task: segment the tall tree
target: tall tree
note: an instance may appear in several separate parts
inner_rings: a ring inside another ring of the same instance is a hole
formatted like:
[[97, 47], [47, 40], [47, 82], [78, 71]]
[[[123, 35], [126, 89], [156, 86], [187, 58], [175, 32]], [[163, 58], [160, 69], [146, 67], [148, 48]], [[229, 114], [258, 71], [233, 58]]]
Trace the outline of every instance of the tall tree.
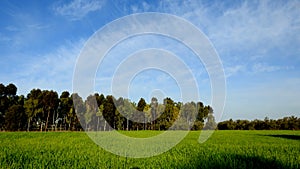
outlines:
[[60, 110], [58, 116], [56, 120], [58, 124], [59, 119], [60, 120], [62, 121], [60, 122], [64, 122], [65, 128], [68, 130], [74, 130], [77, 118], [73, 104], [73, 100], [68, 91], [63, 91], [60, 97], [59, 110]]
[[133, 104], [134, 103], [131, 103], [129, 99], [123, 99], [123, 101], [121, 104], [120, 101], [117, 105], [117, 109], [123, 116], [123, 120], [122, 118], [123, 124], [123, 128], [126, 130], [131, 130], [132, 128], [132, 121], [129, 119], [133, 119], [132, 118], [133, 113], [135, 113], [135, 108]]
[[98, 95], [100, 94], [96, 93], [93, 95], [95, 96], [98, 108], [98, 111], [96, 113], [97, 123], [96, 128], [97, 132], [98, 130], [102, 130], [103, 129], [104, 131], [104, 125], [101, 125], [105, 123], [104, 120], [103, 114], [104, 108], [104, 106], [105, 98], [103, 94]]
[[85, 126], [85, 119], [84, 115], [86, 111], [86, 108], [83, 100], [77, 93], [73, 93], [71, 96], [71, 97], [73, 101], [73, 109], [74, 109], [77, 116], [77, 122], [76, 124], [77, 128], [82, 129], [82, 126]]
[[146, 106], [147, 105], [145, 100], [142, 98], [141, 97], [137, 105], [137, 111], [139, 112], [137, 112], [140, 116], [138, 117], [140, 120], [137, 121], [141, 121], [142, 118], [143, 119], [143, 123], [135, 122], [135, 125], [137, 129], [141, 128], [145, 129], [146, 117], [144, 110], [144, 109]]
[[30, 131], [31, 123], [38, 113], [42, 113], [41, 100], [42, 95], [42, 91], [39, 89], [34, 89], [30, 91], [30, 92], [27, 96], [27, 98], [24, 103], [25, 112], [27, 116], [27, 131]]
[[86, 100], [85, 102], [86, 110], [85, 115], [86, 129], [90, 130], [91, 129], [96, 129], [96, 125], [97, 126], [95, 118], [96, 118], [96, 114], [98, 111], [98, 106], [97, 101], [94, 95], [89, 95]]
[[158, 102], [157, 98], [153, 97], [151, 100], [151, 105], [150, 103], [151, 107], [151, 122], [152, 130], [156, 129], [155, 128], [156, 114], [157, 114]]
[[203, 129], [208, 130], [215, 130], [217, 126], [217, 123], [215, 121], [215, 117], [214, 119], [213, 113], [209, 113], [207, 119], [207, 121]]
[[5, 90], [9, 93], [7, 93], [10, 100], [12, 100], [6, 113], [5, 118], [6, 129], [15, 131], [18, 130], [22, 130], [25, 128], [26, 122], [26, 115], [24, 109], [24, 97], [23, 95], [19, 96], [16, 95], [16, 88], [14, 85], [10, 84], [9, 86], [11, 86], [13, 90], [14, 91], [9, 92], [9, 90]]
[[[51, 91], [46, 90], [41, 93], [43, 93], [42, 102], [43, 110], [46, 114], [43, 115], [45, 122], [45, 131], [47, 131], [48, 124], [52, 117], [53, 117], [53, 112], [54, 114], [57, 110], [59, 103], [58, 95], [57, 92], [51, 90]], [[41, 129], [42, 131], [42, 127], [41, 125]], [[55, 119], [55, 114], [54, 117]]]
[[18, 105], [18, 96], [16, 95], [17, 91], [17, 87], [13, 84], [8, 84], [10, 85], [5, 86], [2, 84], [0, 84], [0, 128], [5, 128], [5, 123], [8, 124], [5, 122], [7, 118], [5, 117], [6, 115], [6, 113], [10, 107], [14, 105]]
[[3, 128], [5, 128], [4, 124], [5, 120], [5, 113], [8, 107], [8, 103], [7, 105], [8, 99], [6, 97], [5, 87], [1, 82], [0, 84], [0, 131]]
[[105, 100], [104, 105], [103, 103], [104, 107], [103, 116], [106, 121], [107, 121], [110, 126], [109, 128], [106, 124], [104, 128], [106, 130], [108, 130], [109, 129], [110, 131], [110, 127], [115, 129], [116, 127], [115, 118], [116, 108], [114, 102], [115, 98], [111, 95], [107, 95]]

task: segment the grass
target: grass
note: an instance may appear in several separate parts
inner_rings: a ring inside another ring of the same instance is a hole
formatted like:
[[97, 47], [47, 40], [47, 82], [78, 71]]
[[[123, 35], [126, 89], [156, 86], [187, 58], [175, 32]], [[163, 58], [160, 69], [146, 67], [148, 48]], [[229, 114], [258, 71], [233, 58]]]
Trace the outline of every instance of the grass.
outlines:
[[[45, 133], [33, 132], [28, 133], [24, 132], [4, 132], [0, 133], [0, 168], [265, 168], [300, 168], [300, 131], [216, 131], [205, 143], [201, 144], [197, 142], [200, 132], [190, 132], [186, 138], [175, 147], [166, 153], [156, 156], [148, 158], [142, 158], [138, 159], [121, 157], [108, 152], [98, 146], [83, 132], [49, 132]], [[160, 133], [153, 131], [147, 131], [125, 132], [121, 133], [133, 137], [148, 137]]]

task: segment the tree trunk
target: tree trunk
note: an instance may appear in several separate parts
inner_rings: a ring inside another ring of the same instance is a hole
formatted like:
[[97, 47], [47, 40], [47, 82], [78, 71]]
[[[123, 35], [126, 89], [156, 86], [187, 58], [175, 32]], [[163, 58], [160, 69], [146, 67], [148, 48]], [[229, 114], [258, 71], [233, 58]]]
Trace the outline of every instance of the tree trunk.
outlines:
[[129, 128], [129, 121], [127, 117], [127, 128], [126, 128], [128, 132]]
[[98, 115], [97, 127], [96, 131], [100, 130], [99, 129], [99, 117]]
[[29, 132], [30, 128], [30, 126], [31, 118], [28, 119], [27, 131]]
[[53, 123], [51, 124], [55, 124], [55, 112], [54, 110], [53, 117]]
[[40, 131], [42, 132], [42, 124], [43, 126], [42, 121], [40, 125], [41, 125]]
[[50, 114], [50, 110], [49, 109], [46, 121], [45, 130], [46, 132], [47, 130], [48, 122]]
[[71, 129], [71, 125], [72, 121], [70, 120], [72, 120], [70, 116], [68, 127], [69, 126], [68, 130], [70, 131]]

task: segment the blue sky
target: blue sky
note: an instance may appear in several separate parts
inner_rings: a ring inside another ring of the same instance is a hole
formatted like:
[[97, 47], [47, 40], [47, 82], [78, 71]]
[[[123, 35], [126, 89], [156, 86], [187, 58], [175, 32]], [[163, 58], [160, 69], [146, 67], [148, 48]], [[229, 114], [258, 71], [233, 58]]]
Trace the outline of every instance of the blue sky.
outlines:
[[[292, 115], [300, 116], [300, 21], [300, 2], [295, 0], [285, 1], [186, 1], [110, 1], [83, 0], [57, 1], [12, 1], [1, 0], [0, 5], [0, 59], [0, 82], [4, 84], [13, 83], [17, 85], [19, 94], [27, 94], [32, 88], [53, 89], [60, 93], [65, 90], [72, 91], [72, 85], [73, 73], [77, 58], [86, 41], [100, 28], [118, 18], [135, 13], [150, 12], [159, 12], [172, 14], [184, 18], [202, 30], [215, 47], [223, 64], [226, 78], [226, 103], [222, 119], [251, 119], [268, 117], [273, 118], [279, 118]], [[95, 90], [100, 93], [110, 94], [109, 82], [112, 78], [112, 72], [121, 60], [120, 54], [125, 56], [137, 50], [145, 48], [161, 48], [179, 54], [181, 58], [190, 68], [197, 80], [201, 99], [206, 104], [210, 104], [211, 99], [209, 78], [201, 62], [194, 60], [190, 51], [171, 40], [164, 37], [147, 35], [147, 36], [128, 39], [118, 45], [107, 56], [100, 67], [95, 78]], [[130, 99], [136, 101], [143, 96], [148, 102], [152, 95], [149, 89], [160, 96], [169, 96], [178, 101], [180, 96], [176, 81], [185, 79], [173, 79], [167, 73], [149, 70], [139, 74], [131, 81], [130, 92]]]

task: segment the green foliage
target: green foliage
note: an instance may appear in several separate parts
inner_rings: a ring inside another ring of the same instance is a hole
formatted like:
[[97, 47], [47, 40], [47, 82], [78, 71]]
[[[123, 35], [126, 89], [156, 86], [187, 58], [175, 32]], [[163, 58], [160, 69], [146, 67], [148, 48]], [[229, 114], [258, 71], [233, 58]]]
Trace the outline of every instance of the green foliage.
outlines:
[[268, 119], [267, 117], [263, 120], [257, 120], [257, 119], [252, 121], [244, 120], [239, 120], [233, 121], [232, 119], [218, 123], [218, 129], [221, 130], [299, 130], [300, 128], [300, 118], [299, 118], [292, 116], [290, 117], [285, 117], [281, 119], [276, 120]]
[[[18, 132], [13, 133], [5, 132], [0, 133], [0, 168], [99, 168], [205, 168], [234, 168], [294, 168], [296, 169], [300, 167], [300, 131], [215, 131], [213, 135], [202, 145], [197, 142], [200, 132], [190, 132], [186, 138], [176, 146], [167, 152], [157, 156], [138, 159], [121, 157], [110, 153], [97, 146], [84, 132], [54, 132], [40, 133], [34, 132], [30, 133]], [[162, 133], [158, 131], [121, 131], [121, 133], [133, 137], [149, 137]]]
[[25, 113], [24, 110], [23, 106], [19, 105], [14, 105], [10, 107], [6, 113], [5, 119], [6, 125], [6, 129], [12, 131], [20, 130], [24, 130], [25, 128], [26, 120], [27, 118]]

